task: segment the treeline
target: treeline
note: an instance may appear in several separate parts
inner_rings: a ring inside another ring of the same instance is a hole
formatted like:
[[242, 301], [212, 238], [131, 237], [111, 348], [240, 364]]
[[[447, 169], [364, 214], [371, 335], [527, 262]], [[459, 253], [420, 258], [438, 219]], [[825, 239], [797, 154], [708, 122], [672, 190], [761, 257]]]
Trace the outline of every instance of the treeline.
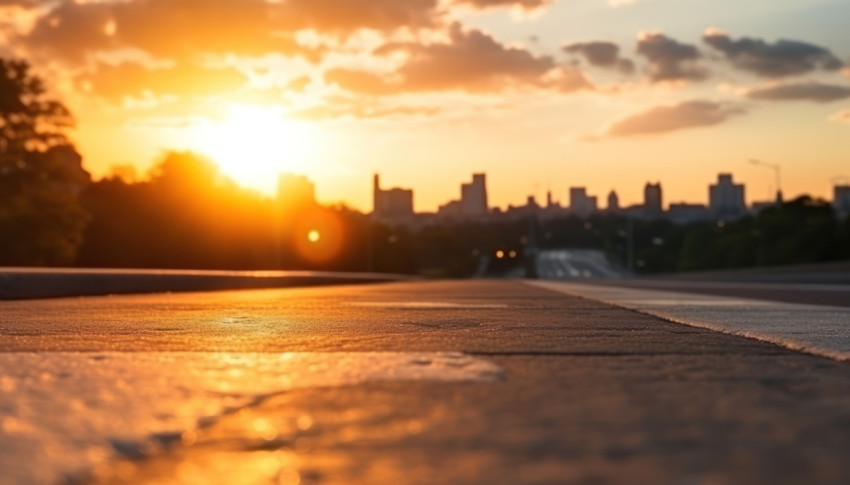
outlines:
[[[284, 213], [280, 201], [240, 187], [221, 173], [214, 163], [194, 153], [166, 153], [143, 181], [130, 182], [116, 176], [91, 183], [80, 196], [81, 206], [91, 216], [74, 263], [81, 266], [98, 267], [178, 268], [255, 270], [276, 269], [310, 269], [365, 270], [368, 264], [361, 259], [365, 238], [362, 233], [367, 224], [363, 215], [343, 207], [321, 207], [317, 205], [287, 209]], [[309, 239], [312, 232], [316, 240]]]
[[[830, 203], [804, 196], [731, 222], [714, 221], [677, 225], [663, 219], [632, 221], [633, 266], [636, 273], [658, 273], [741, 268], [825, 262], [850, 259], [850, 218], [837, 216]], [[614, 262], [626, 267], [628, 262], [629, 224], [627, 218], [615, 216], [596, 216], [585, 221], [574, 218], [555, 219], [542, 225], [540, 238], [542, 247], [582, 247], [603, 249]]]

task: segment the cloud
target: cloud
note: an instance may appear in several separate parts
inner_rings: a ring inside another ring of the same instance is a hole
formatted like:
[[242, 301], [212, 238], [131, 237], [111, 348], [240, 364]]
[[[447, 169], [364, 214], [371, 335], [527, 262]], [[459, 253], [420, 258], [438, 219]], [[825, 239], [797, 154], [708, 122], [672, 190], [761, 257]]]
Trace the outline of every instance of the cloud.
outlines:
[[131, 63], [124, 63], [116, 66], [101, 64], [95, 72], [79, 75], [76, 79], [77, 85], [86, 92], [112, 100], [120, 100], [129, 96], [136, 96], [152, 93], [156, 95], [195, 96], [202, 96], [237, 90], [245, 84], [247, 80], [240, 72], [232, 68], [207, 68], [189, 63], [183, 63], [167, 68], [152, 69]]
[[794, 40], [779, 40], [772, 44], [759, 39], [744, 37], [734, 41], [728, 34], [717, 29], [712, 28], [707, 30], [703, 36], [703, 41], [713, 48], [719, 51], [736, 67], [742, 70], [752, 72], [762, 77], [775, 78], [809, 73], [817, 70], [836, 71], [844, 68], [844, 63], [827, 49], [816, 45]]
[[41, 2], [38, 0], [0, 0], [0, 8], [7, 7], [18, 7], [27, 9], [32, 8], [39, 6]]
[[314, 29], [322, 34], [344, 36], [364, 28], [382, 31], [389, 31], [407, 27], [434, 27], [441, 13], [438, 0], [363, 0], [356, 2], [344, 0], [289, 0], [285, 2], [268, 2], [264, 0], [133, 0], [117, 2], [63, 2], [48, 11], [37, 20], [32, 30], [18, 40], [34, 49], [45, 52], [69, 62], [79, 62], [92, 52], [131, 47], [143, 50], [155, 56], [188, 58], [200, 54], [228, 54], [257, 56], [269, 53], [304, 56], [316, 60], [318, 51], [299, 45], [294, 39], [296, 30]]
[[850, 123], [850, 109], [844, 109], [832, 115], [831, 115], [829, 119], [836, 122]]
[[[346, 34], [358, 29], [365, 28], [385, 31], [397, 29], [401, 27], [427, 27], [435, 25], [436, 20], [440, 13], [438, 0], [361, 0], [354, 2], [347, 0], [288, 0], [272, 7], [274, 15], [281, 18], [281, 26], [291, 29], [300, 29], [311, 28], [324, 32], [333, 32]], [[246, 0], [229, 0], [240, 4]]]
[[613, 124], [605, 134], [610, 137], [626, 137], [639, 135], [667, 133], [684, 129], [717, 125], [737, 115], [745, 113], [742, 107], [722, 103], [707, 101], [690, 101], [672, 106], [662, 106], [653, 108], [645, 112], [630, 116]]
[[824, 103], [850, 98], [850, 87], [838, 85], [826, 84], [814, 82], [789, 84], [758, 89], [750, 91], [747, 96], [753, 99], [777, 101], [786, 100], [795, 100], [810, 101]]
[[428, 44], [408, 43], [393, 43], [385, 45], [375, 52], [379, 55], [402, 53], [406, 59], [403, 65], [389, 73], [381, 74], [349, 69], [333, 69], [325, 74], [325, 80], [352, 92], [375, 95], [396, 93], [457, 90], [471, 92], [495, 92], [510, 86], [533, 86], [548, 87], [562, 91], [568, 91], [588, 88], [589, 84], [576, 70], [569, 68], [558, 68], [552, 58], [547, 56], [537, 56], [522, 48], [505, 46], [489, 35], [479, 30], [465, 30], [456, 22], [450, 29], [449, 42]]
[[707, 77], [707, 72], [696, 63], [702, 56], [698, 49], [692, 45], [681, 43], [659, 32], [643, 32], [638, 36], [637, 53], [647, 58], [650, 64], [650, 78], [653, 82], [676, 81], [697, 81]]
[[597, 67], [612, 68], [625, 73], [630, 73], [634, 71], [634, 64], [631, 60], [620, 57], [620, 49], [618, 45], [614, 43], [605, 41], [592, 41], [590, 42], [582, 42], [565, 45], [563, 49], [565, 52], [582, 55], [590, 64]]

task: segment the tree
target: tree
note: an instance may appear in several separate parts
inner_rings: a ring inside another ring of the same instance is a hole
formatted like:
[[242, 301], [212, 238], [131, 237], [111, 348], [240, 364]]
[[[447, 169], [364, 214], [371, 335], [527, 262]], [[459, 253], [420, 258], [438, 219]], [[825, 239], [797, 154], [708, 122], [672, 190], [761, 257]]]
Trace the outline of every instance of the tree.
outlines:
[[72, 263], [77, 249], [81, 242], [88, 216], [80, 204], [79, 195], [91, 179], [82, 167], [81, 158], [66, 136], [66, 131], [73, 126], [73, 118], [68, 109], [48, 96], [42, 80], [30, 72], [30, 67], [25, 61], [0, 59], [0, 264], [25, 265], [55, 265]]

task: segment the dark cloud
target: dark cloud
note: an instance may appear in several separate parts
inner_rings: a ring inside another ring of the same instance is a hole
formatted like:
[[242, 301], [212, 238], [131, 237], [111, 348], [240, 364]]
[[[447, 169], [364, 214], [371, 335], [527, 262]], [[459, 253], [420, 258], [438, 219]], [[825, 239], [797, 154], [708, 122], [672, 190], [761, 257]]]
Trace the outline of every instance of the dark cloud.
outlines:
[[149, 92], [156, 95], [201, 96], [237, 90], [245, 84], [246, 78], [236, 70], [231, 68], [210, 69], [193, 64], [182, 64], [172, 67], [160, 69], [150, 69], [133, 63], [125, 63], [116, 66], [102, 65], [93, 73], [81, 75], [76, 78], [78, 86], [89, 89], [92, 94], [113, 100], [120, 100], [127, 96], [139, 96]]
[[708, 45], [721, 52], [735, 66], [740, 69], [752, 72], [762, 77], [775, 78], [809, 73], [820, 69], [830, 71], [837, 71], [843, 67], [844, 63], [827, 49], [819, 46], [799, 41], [789, 40], [780, 40], [772, 44], [759, 39], [755, 39], [746, 37], [734, 40], [725, 33], [711, 29], [704, 34], [703, 39]]
[[364, 0], [356, 2], [345, 0], [291, 0], [271, 3], [264, 0], [135, 0], [118, 2], [63, 2], [38, 19], [32, 31], [21, 40], [31, 47], [48, 52], [57, 57], [76, 62], [81, 61], [88, 52], [125, 47], [134, 47], [160, 57], [186, 57], [204, 53], [251, 55], [278, 53], [289, 55], [304, 55], [314, 61], [319, 52], [298, 45], [292, 36], [296, 30], [311, 28], [326, 34], [345, 35], [362, 28], [387, 31], [405, 27], [432, 27], [440, 13], [438, 0]]
[[614, 137], [624, 137], [637, 135], [665, 133], [684, 129], [717, 125], [736, 115], [742, 114], [744, 110], [740, 107], [732, 105], [707, 101], [689, 101], [677, 105], [656, 107], [645, 112], [628, 117], [612, 125], [607, 132], [607, 136]]
[[[349, 33], [360, 28], [366, 28], [387, 31], [403, 27], [426, 27], [433, 26], [439, 13], [439, 0], [360, 0], [355, 2], [350, 0], [288, 0], [272, 7], [274, 16], [280, 21], [280, 26], [291, 29], [313, 28], [323, 32]], [[245, 0], [230, 0], [240, 4]]]
[[850, 98], [850, 87], [846, 86], [808, 82], [810, 83], [789, 84], [753, 90], [746, 95], [753, 99], [778, 101], [785, 100], [797, 100], [818, 102], [825, 103]]
[[630, 73], [634, 71], [634, 64], [631, 60], [620, 57], [620, 49], [618, 45], [612, 42], [600, 41], [594, 41], [590, 42], [585, 42], [569, 44], [564, 46], [563, 50], [569, 53], [582, 55], [590, 64], [597, 67], [612, 68], [625, 73]]
[[19, 7], [28, 9], [33, 8], [39, 6], [41, 2], [38, 0], [0, 0], [0, 8], [5, 7]]
[[406, 57], [405, 64], [386, 76], [357, 70], [343, 69], [330, 70], [325, 76], [326, 80], [350, 91], [374, 95], [413, 92], [457, 90], [473, 92], [497, 91], [510, 86], [525, 85], [544, 86], [563, 91], [572, 91], [589, 87], [587, 81], [574, 69], [557, 68], [553, 58], [546, 56], [537, 56], [522, 48], [505, 46], [480, 30], [465, 30], [457, 23], [450, 28], [450, 42], [430, 44], [398, 43], [385, 45], [376, 51], [376, 55], [385, 55], [402, 51]]
[[119, 47], [115, 37], [108, 35], [107, 27], [114, 18], [111, 5], [102, 3], [80, 4], [72, 2], [65, 2], [38, 19], [33, 28], [23, 39], [24, 43], [32, 48], [45, 51], [54, 57], [74, 62], [82, 62], [89, 51], [105, 50]]
[[661, 33], [643, 33], [638, 37], [637, 53], [647, 58], [650, 66], [650, 78], [653, 82], [672, 81], [694, 81], [704, 79], [708, 73], [696, 62], [702, 57], [700, 51], [693, 45], [681, 43]]

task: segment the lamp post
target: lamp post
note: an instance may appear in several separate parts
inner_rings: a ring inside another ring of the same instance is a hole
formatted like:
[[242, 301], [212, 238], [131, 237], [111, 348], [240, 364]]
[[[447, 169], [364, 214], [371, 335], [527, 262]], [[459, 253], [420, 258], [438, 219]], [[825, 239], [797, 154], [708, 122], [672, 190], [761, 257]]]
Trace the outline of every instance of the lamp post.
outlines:
[[776, 188], [776, 203], [781, 206], [782, 202], [781, 180], [780, 176], [781, 166], [778, 164], [771, 163], [756, 159], [750, 159], [749, 162], [754, 165], [761, 166], [773, 170], [775, 174]]

